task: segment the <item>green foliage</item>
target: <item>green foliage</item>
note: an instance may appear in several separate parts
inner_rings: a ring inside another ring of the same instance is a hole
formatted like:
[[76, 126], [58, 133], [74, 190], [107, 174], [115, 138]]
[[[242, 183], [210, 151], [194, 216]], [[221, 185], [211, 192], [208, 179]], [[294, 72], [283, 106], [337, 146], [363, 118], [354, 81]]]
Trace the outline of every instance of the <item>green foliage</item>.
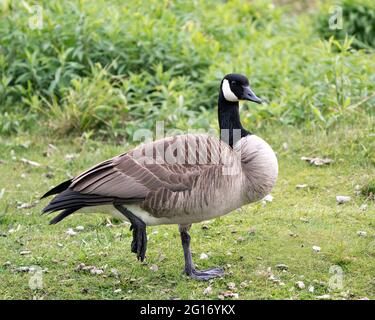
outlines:
[[364, 113], [373, 114], [374, 99], [370, 99], [375, 90], [375, 61], [373, 54], [352, 50], [352, 39], [321, 41], [314, 33], [314, 24], [308, 15], [302, 13], [297, 16], [288, 15], [283, 7], [275, 7], [271, 2], [235, 0], [226, 2], [208, 1], [166, 1], [152, 0], [146, 5], [141, 0], [121, 1], [96, 1], [68, 0], [63, 2], [39, 1], [43, 9], [43, 25], [41, 29], [29, 28], [30, 18], [35, 14], [27, 1], [4, 1], [0, 14], [0, 132], [9, 134], [36, 128], [48, 128], [61, 135], [91, 132], [101, 136], [131, 137], [138, 128], [154, 128], [156, 121], [164, 120], [166, 128], [188, 129], [207, 128], [216, 125], [216, 108], [219, 81], [225, 73], [238, 72], [248, 75], [255, 92], [269, 102], [263, 105], [246, 104], [243, 111], [243, 123], [250, 128], [259, 127], [269, 123], [315, 127], [334, 128], [344, 119], [353, 119]]
[[[317, 17], [317, 28], [321, 35], [327, 39], [333, 36], [337, 39], [343, 40], [347, 35], [354, 36], [353, 46], [357, 48], [368, 48], [370, 47], [375, 48], [375, 5], [374, 1], [368, 0], [342, 0], [335, 3], [335, 6], [329, 5], [331, 6], [325, 5]], [[342, 9], [342, 28], [329, 28], [329, 22], [331, 18], [333, 21], [334, 10], [338, 8]]]
[[106, 133], [114, 134], [120, 119], [126, 117], [127, 113], [126, 104], [126, 99], [119, 88], [114, 87], [111, 82], [115, 81], [115, 78], [108, 75], [107, 70], [100, 68], [100, 66], [95, 66], [91, 72], [92, 76], [89, 78], [78, 78], [71, 80], [71, 86], [64, 90], [63, 98], [59, 101], [55, 99], [51, 102], [46, 101], [45, 104], [36, 103], [36, 107], [40, 112], [45, 113], [51, 127], [62, 135], [73, 133], [86, 132], [96, 128], [100, 134], [105, 129], [111, 130]]

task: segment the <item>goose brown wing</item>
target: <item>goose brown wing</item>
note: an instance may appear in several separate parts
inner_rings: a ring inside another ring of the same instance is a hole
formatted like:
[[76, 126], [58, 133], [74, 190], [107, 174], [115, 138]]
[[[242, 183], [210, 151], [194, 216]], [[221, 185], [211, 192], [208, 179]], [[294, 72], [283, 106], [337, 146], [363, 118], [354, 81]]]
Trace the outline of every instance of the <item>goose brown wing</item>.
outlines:
[[182, 136], [171, 137], [144, 144], [126, 153], [105, 161], [86, 171], [72, 180], [71, 189], [82, 194], [89, 194], [127, 199], [144, 199], [149, 192], [162, 188], [172, 191], [181, 191], [191, 189], [195, 181], [203, 171], [213, 166], [222, 165], [223, 157], [231, 157], [232, 151], [226, 144], [220, 142], [217, 138], [205, 135], [180, 135]]

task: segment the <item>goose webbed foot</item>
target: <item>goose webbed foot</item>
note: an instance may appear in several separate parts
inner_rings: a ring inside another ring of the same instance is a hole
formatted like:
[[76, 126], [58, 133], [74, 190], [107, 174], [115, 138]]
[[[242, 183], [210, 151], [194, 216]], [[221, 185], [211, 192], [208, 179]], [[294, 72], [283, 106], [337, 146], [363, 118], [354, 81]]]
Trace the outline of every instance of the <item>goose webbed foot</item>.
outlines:
[[185, 274], [194, 279], [199, 280], [209, 280], [216, 277], [220, 277], [224, 275], [224, 271], [223, 268], [217, 267], [218, 268], [213, 268], [205, 270], [201, 270], [201, 271], [197, 270], [194, 268], [188, 272], [185, 268], [184, 272]]
[[146, 227], [145, 223], [126, 208], [120, 205], [114, 205], [116, 209], [122, 213], [131, 223], [130, 229], [133, 235], [133, 239], [131, 245], [131, 252], [136, 253], [137, 259], [142, 262], [144, 261], [147, 247], [147, 240]]
[[184, 273], [193, 279], [200, 280], [208, 280], [216, 277], [220, 277], [224, 275], [224, 270], [221, 268], [215, 268], [204, 270], [196, 270], [192, 260], [192, 257], [190, 249], [190, 236], [188, 231], [192, 225], [179, 225], [180, 234], [184, 253], [185, 262], [185, 266]]

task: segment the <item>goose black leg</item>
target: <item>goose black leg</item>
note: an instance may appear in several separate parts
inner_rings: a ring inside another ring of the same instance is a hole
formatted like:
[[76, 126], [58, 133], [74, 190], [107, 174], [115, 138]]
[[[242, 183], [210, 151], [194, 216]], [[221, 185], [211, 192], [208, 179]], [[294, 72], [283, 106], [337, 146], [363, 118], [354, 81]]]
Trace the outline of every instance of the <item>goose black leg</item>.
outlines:
[[207, 280], [211, 279], [215, 277], [219, 277], [224, 275], [224, 270], [221, 268], [214, 268], [200, 271], [195, 269], [192, 259], [190, 248], [190, 236], [188, 231], [192, 225], [179, 225], [179, 229], [183, 248], [184, 253], [185, 263], [184, 273], [190, 277], [194, 279], [201, 280]]
[[143, 221], [126, 208], [118, 204], [114, 204], [114, 207], [120, 212], [129, 220], [131, 224], [130, 228], [133, 232], [133, 238], [131, 246], [131, 252], [136, 253], [137, 255], [137, 259], [143, 262], [144, 261], [147, 245], [146, 225]]

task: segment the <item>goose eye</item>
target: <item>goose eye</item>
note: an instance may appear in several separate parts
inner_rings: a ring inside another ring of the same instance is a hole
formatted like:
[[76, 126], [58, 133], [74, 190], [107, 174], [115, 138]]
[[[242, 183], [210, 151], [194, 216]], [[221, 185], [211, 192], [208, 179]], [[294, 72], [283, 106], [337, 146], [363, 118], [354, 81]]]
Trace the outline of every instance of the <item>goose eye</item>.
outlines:
[[231, 85], [237, 85], [237, 82], [235, 81], [231, 81]]

